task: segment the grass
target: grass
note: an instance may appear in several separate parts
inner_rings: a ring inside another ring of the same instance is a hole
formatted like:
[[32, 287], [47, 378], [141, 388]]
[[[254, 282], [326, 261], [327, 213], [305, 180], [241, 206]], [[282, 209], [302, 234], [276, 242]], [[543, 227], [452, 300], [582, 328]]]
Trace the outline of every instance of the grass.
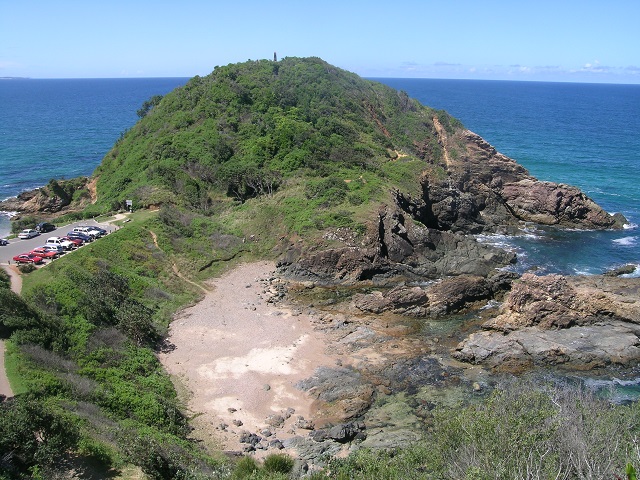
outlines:
[[28, 388], [20, 372], [22, 365], [19, 349], [9, 340], [5, 340], [5, 356], [4, 360], [5, 366], [5, 371], [14, 395], [19, 395], [27, 392]]

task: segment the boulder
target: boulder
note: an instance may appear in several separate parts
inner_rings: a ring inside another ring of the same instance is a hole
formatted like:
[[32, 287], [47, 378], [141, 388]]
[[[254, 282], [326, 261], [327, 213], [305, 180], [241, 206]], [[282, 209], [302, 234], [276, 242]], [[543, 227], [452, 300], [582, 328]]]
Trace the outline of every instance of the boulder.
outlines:
[[539, 276], [524, 274], [520, 281], [514, 283], [500, 310], [499, 315], [483, 324], [484, 331], [471, 334], [456, 347], [453, 356], [461, 361], [484, 364], [497, 369], [519, 369], [537, 365], [561, 365], [574, 369], [588, 369], [613, 365], [631, 365], [640, 361], [640, 279], [600, 276], [566, 277], [555, 275]]

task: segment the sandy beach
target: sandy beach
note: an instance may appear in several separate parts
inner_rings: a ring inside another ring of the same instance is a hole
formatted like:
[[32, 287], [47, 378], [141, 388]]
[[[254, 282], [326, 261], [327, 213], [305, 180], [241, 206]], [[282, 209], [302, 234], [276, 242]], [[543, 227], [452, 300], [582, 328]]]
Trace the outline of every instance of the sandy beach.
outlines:
[[[188, 400], [188, 411], [195, 416], [196, 433], [204, 441], [213, 446], [233, 451], [243, 450], [238, 436], [244, 431], [257, 432], [268, 427], [280, 441], [294, 435], [294, 424], [302, 415], [306, 420], [313, 416], [313, 399], [295, 387], [296, 383], [311, 376], [317, 366], [334, 366], [337, 359], [326, 352], [323, 338], [313, 327], [310, 317], [267, 302], [270, 277], [275, 268], [274, 263], [259, 262], [242, 265], [210, 283], [211, 291], [199, 303], [180, 312], [172, 323], [168, 340], [174, 346], [173, 350], [160, 356], [162, 362]], [[284, 424], [278, 423], [278, 415], [285, 419]]]

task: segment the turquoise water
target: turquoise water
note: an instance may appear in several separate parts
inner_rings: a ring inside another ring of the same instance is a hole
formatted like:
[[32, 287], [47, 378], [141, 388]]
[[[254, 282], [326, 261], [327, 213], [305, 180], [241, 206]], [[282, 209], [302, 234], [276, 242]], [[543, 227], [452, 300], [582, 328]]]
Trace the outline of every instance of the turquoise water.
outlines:
[[[629, 228], [620, 232], [564, 232], [536, 229], [525, 232], [520, 238], [492, 237], [481, 240], [504, 245], [517, 251], [519, 272], [535, 267], [542, 272], [578, 273], [598, 273], [627, 263], [640, 264], [640, 136], [640, 86], [459, 80], [401, 79], [377, 79], [435, 108], [444, 109], [462, 121], [466, 127], [482, 136], [500, 151], [521, 163], [540, 179], [572, 184], [581, 188], [608, 211], [623, 213], [629, 221]], [[137, 121], [136, 110], [153, 95], [163, 94], [187, 82], [186, 78], [148, 79], [22, 80], [0, 80], [0, 198], [12, 197], [22, 191], [46, 184], [52, 178], [70, 178], [80, 175], [90, 175], [120, 135]], [[8, 232], [8, 217], [0, 215], [0, 237]]]

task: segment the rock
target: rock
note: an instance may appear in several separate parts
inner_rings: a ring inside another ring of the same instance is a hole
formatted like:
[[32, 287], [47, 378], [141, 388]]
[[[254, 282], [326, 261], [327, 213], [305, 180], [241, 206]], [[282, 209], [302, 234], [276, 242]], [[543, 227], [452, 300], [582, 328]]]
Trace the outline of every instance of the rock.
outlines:
[[608, 271], [603, 274], [606, 276], [612, 276], [614, 277], [628, 274], [632, 274], [637, 270], [638, 266], [634, 264], [629, 264], [624, 266]]
[[244, 443], [249, 444], [255, 447], [256, 445], [262, 441], [262, 437], [254, 433], [251, 433], [247, 431], [243, 431], [240, 436], [239, 441], [240, 443]]
[[334, 368], [320, 367], [315, 371], [313, 376], [297, 383], [296, 387], [306, 392], [318, 401], [317, 406], [318, 410], [316, 418], [324, 416], [342, 421], [346, 421], [360, 416], [367, 410], [373, 401], [375, 390], [374, 386], [357, 371], [343, 367]]
[[540, 277], [527, 273], [516, 283], [502, 305], [499, 315], [482, 326], [487, 330], [471, 334], [457, 346], [453, 356], [460, 360], [472, 363], [481, 363], [497, 369], [518, 370], [536, 365], [559, 365], [574, 369], [589, 369], [615, 365], [628, 365], [637, 363], [640, 359], [640, 279], [602, 276], [570, 277], [551, 275]]
[[355, 294], [352, 298], [355, 307], [362, 311], [379, 314], [385, 311], [392, 311], [396, 313], [415, 315], [441, 315], [457, 311], [477, 301], [491, 299], [509, 289], [513, 280], [518, 275], [510, 272], [501, 272], [490, 277], [463, 275], [445, 278], [424, 288], [418, 287], [408, 287], [403, 285], [393, 288], [387, 292], [376, 291], [369, 294]]
[[312, 430], [316, 427], [315, 426], [314, 422], [311, 420], [306, 420], [303, 416], [299, 416], [295, 423], [294, 422], [294, 427], [296, 428], [308, 430]]
[[239, 427], [243, 425], [243, 423], [242, 421], [238, 419], [234, 419], [232, 422], [235, 426]]
[[582, 192], [578, 188], [549, 182], [543, 182], [530, 178], [526, 178], [513, 183], [505, 184], [501, 191], [501, 196], [513, 212], [519, 219], [547, 225], [557, 225], [565, 227], [588, 229], [604, 229], [623, 226], [618, 224], [618, 219], [604, 211]]
[[270, 426], [276, 428], [280, 427], [284, 424], [285, 420], [285, 419], [282, 415], [276, 414], [271, 414], [273, 415], [269, 415], [265, 420], [265, 423]]
[[276, 449], [281, 450], [285, 448], [283, 444], [280, 440], [276, 439], [269, 441], [269, 447], [272, 448]]
[[353, 440], [358, 436], [363, 440], [366, 436], [365, 430], [367, 430], [363, 422], [348, 422], [340, 424], [331, 427], [313, 431], [310, 435], [317, 442], [322, 442], [330, 440], [340, 443], [346, 443]]

